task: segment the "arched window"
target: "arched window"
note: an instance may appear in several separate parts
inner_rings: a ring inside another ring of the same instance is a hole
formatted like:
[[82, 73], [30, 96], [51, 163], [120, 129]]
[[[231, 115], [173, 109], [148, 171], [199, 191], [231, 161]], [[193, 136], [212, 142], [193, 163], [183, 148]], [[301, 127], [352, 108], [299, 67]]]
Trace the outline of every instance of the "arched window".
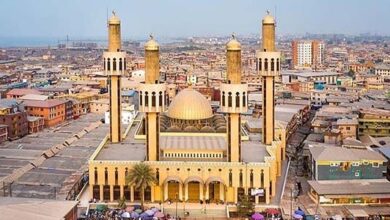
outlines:
[[160, 90], [159, 95], [159, 100], [158, 98], [159, 102], [159, 106], [161, 107], [163, 103], [163, 94]]
[[242, 170], [240, 170], [239, 177], [239, 183], [240, 187], [243, 187], [243, 175]]
[[240, 105], [240, 95], [238, 91], [236, 94], [235, 106], [237, 109]]
[[247, 93], [243, 92], [243, 107], [246, 107], [246, 94]]
[[259, 64], [259, 69], [261, 72], [262, 68], [262, 59], [260, 57], [259, 62], [258, 66]]
[[274, 69], [275, 66], [273, 65], [275, 65], [274, 58], [272, 58], [271, 61], [271, 71], [274, 71], [275, 67]]
[[119, 70], [122, 70], [122, 64], [123, 66], [122, 59], [123, 58], [120, 58], [119, 61]]
[[278, 72], [280, 69], [280, 64], [279, 57], [276, 62], [277, 68], [276, 68]]
[[264, 70], [267, 71], [268, 71], [268, 59], [266, 58], [264, 62]]
[[154, 92], [152, 92], [152, 107], [155, 107], [156, 105], [156, 93]]
[[265, 171], [261, 170], [260, 179], [261, 184], [261, 188], [264, 188], [264, 172]]
[[104, 63], [103, 61], [104, 65], [104, 70], [106, 70], [106, 59], [104, 57]]
[[94, 177], [95, 185], [99, 184], [98, 183], [98, 172], [96, 166], [94, 172]]
[[156, 181], [158, 185], [160, 179], [159, 176], [160, 178], [159, 172], [159, 168], [157, 168], [156, 171]]
[[106, 166], [104, 175], [105, 181], [105, 185], [108, 185], [108, 170]]
[[149, 103], [148, 92], [145, 92], [145, 106], [148, 106]]
[[118, 168], [115, 168], [115, 185], [118, 185]]
[[117, 69], [117, 67], [116, 58], [113, 58], [113, 71], [116, 71]]
[[228, 107], [232, 107], [232, 94], [230, 91], [228, 94]]
[[252, 189], [253, 185], [253, 169], [251, 169], [250, 172], [250, 186]]
[[107, 70], [110, 71], [111, 67], [111, 61], [109, 57], [107, 60]]
[[140, 99], [139, 97], [140, 101], [140, 104], [142, 107], [143, 103], [143, 98], [142, 91], [140, 91]]
[[123, 70], [126, 70], [126, 58], [124, 58], [123, 65]]
[[230, 169], [229, 172], [229, 187], [232, 187], [232, 183], [233, 179], [232, 169]]
[[222, 92], [222, 106], [225, 106], [225, 92]]
[[129, 176], [128, 175], [128, 168], [126, 166], [125, 171], [125, 177]]

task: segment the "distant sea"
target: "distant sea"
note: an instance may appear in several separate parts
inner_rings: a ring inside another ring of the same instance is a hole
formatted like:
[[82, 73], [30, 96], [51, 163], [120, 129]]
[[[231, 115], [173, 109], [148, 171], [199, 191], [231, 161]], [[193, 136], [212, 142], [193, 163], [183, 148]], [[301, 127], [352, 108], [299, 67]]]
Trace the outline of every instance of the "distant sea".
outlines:
[[48, 38], [42, 37], [0, 37], [0, 48], [19, 47], [39, 47], [56, 46], [61, 39], [57, 38], [52, 38], [46, 37]]

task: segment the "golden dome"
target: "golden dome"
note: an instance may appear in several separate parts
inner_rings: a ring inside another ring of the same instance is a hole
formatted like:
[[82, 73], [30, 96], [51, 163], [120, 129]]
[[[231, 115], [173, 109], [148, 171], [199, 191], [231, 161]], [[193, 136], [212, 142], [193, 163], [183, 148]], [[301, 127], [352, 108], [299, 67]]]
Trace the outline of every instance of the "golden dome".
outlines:
[[226, 45], [227, 50], [241, 50], [241, 45], [239, 41], [237, 41], [235, 36], [233, 33], [232, 38]]
[[150, 36], [150, 40], [147, 42], [146, 42], [144, 46], [145, 50], [159, 50], [159, 43], [158, 45], [157, 41], [155, 41], [153, 36], [151, 34]]
[[271, 16], [269, 11], [267, 11], [267, 15], [263, 18], [262, 23], [265, 24], [275, 24], [275, 20], [273, 16]]
[[120, 24], [120, 20], [118, 16], [116, 16], [116, 14], [113, 10], [112, 15], [109, 20], [108, 23], [111, 24]]
[[170, 118], [185, 120], [198, 120], [211, 118], [213, 115], [211, 105], [209, 101], [200, 93], [196, 91], [191, 88], [187, 88], [178, 93], [174, 98], [169, 106], [167, 114]]

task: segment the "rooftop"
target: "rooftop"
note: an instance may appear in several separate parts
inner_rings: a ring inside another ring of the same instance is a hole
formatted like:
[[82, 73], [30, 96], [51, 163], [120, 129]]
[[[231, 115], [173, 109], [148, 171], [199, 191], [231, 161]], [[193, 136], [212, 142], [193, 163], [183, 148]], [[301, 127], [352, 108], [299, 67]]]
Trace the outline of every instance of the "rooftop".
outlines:
[[389, 182], [385, 179], [380, 179], [376, 180], [338, 180], [316, 181], [308, 181], [309, 185], [320, 195], [354, 195], [375, 194], [382, 195], [386, 194], [390, 194], [390, 186]]
[[352, 161], [369, 160], [386, 161], [386, 159], [382, 155], [375, 151], [369, 150], [351, 149], [339, 147], [314, 146], [311, 146], [309, 149], [312, 155], [314, 160], [319, 161]]

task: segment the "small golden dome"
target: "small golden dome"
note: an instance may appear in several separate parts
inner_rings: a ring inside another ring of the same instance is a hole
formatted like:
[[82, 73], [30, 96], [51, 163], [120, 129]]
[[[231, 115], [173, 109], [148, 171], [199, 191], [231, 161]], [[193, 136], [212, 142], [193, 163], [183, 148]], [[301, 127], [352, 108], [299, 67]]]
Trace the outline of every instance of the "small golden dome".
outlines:
[[271, 16], [269, 11], [267, 11], [267, 15], [263, 18], [262, 23], [265, 24], [275, 24], [275, 20], [273, 16]]
[[151, 51], [155, 50], [159, 50], [159, 43], [158, 45], [157, 41], [155, 41], [153, 36], [151, 34], [150, 36], [150, 40], [147, 42], [146, 42], [144, 46], [145, 50], [149, 50]]
[[116, 16], [115, 10], [114, 12], [113, 10], [112, 15], [108, 22], [110, 24], [120, 24], [120, 20], [118, 16]]
[[241, 45], [239, 41], [237, 41], [235, 36], [233, 33], [232, 38], [226, 45], [227, 50], [241, 50]]
[[191, 88], [186, 88], [180, 92], [174, 98], [168, 108], [167, 116], [171, 118], [185, 120], [197, 120], [208, 119], [214, 116], [213, 115], [211, 105], [209, 101], [200, 93], [196, 91]]

